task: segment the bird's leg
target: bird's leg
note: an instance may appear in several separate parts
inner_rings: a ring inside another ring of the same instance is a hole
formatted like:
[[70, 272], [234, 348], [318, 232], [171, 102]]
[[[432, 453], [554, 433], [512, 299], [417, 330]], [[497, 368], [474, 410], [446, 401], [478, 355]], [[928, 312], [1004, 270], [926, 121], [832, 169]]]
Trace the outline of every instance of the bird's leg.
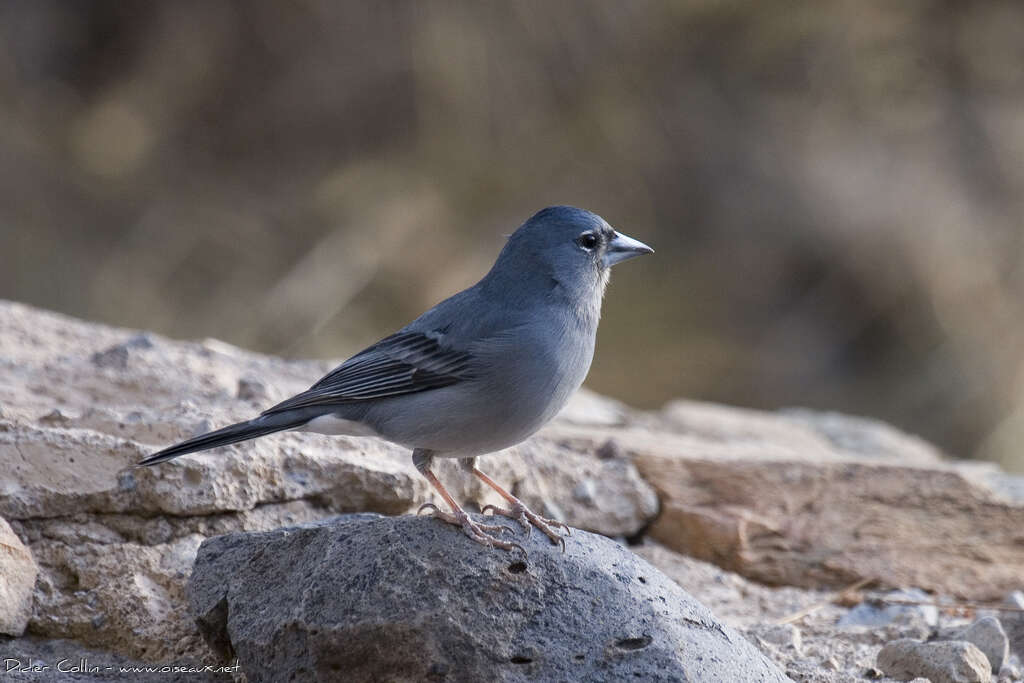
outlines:
[[451, 513], [444, 512], [432, 503], [426, 503], [419, 508], [417, 515], [425, 510], [431, 510], [431, 515], [448, 523], [461, 527], [465, 534], [475, 541], [484, 545], [509, 550], [519, 550], [525, 554], [525, 550], [519, 544], [506, 542], [487, 532], [511, 532], [508, 527], [501, 525], [493, 525], [474, 522], [468, 515], [457, 503], [430, 469], [433, 458], [432, 452], [421, 449], [415, 449], [413, 455], [413, 462], [417, 469], [430, 483], [441, 496], [451, 509]]
[[559, 521], [542, 517], [532, 511], [520, 500], [504, 489], [483, 472], [476, 467], [474, 458], [469, 466], [471, 472], [494, 490], [509, 503], [510, 508], [506, 509], [492, 505], [488, 505], [483, 508], [483, 512], [490, 510], [495, 514], [515, 519], [526, 528], [528, 533], [532, 530], [532, 526], [535, 526], [551, 539], [552, 543], [562, 545], [563, 553], [565, 549], [565, 540], [557, 530], [561, 528], [571, 535], [571, 529], [565, 524]]

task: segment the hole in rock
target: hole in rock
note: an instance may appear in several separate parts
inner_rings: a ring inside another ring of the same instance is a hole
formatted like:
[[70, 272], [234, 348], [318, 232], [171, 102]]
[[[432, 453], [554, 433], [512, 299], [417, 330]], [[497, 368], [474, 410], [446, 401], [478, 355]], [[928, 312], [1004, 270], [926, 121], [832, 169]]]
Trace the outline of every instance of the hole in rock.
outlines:
[[653, 639], [650, 635], [645, 635], [637, 638], [626, 638], [618, 640], [615, 644], [618, 648], [626, 650], [637, 650], [644, 649], [652, 643]]
[[526, 563], [521, 561], [517, 561], [510, 564], [507, 570], [512, 573], [522, 573], [526, 571], [527, 567]]

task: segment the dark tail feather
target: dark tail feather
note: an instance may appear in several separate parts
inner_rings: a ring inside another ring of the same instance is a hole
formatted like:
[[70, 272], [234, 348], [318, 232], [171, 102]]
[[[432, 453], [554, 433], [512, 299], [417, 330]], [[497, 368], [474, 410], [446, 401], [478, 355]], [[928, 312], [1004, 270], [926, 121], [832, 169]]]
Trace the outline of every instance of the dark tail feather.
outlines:
[[160, 451], [139, 462], [137, 466], [149, 466], [161, 463], [183, 455], [243, 441], [300, 426], [309, 420], [309, 416], [304, 416], [300, 419], [284, 419], [286, 415], [257, 417], [256, 419], [231, 425], [218, 430], [197, 436]]

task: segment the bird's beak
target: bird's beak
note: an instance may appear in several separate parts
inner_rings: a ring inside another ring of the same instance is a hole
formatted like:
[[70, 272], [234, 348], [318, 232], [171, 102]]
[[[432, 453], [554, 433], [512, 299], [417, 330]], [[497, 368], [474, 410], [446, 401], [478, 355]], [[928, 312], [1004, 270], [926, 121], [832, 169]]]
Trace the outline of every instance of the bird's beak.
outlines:
[[604, 267], [609, 267], [623, 261], [640, 255], [654, 253], [653, 249], [647, 245], [626, 235], [616, 232], [614, 237], [607, 245], [603, 258]]

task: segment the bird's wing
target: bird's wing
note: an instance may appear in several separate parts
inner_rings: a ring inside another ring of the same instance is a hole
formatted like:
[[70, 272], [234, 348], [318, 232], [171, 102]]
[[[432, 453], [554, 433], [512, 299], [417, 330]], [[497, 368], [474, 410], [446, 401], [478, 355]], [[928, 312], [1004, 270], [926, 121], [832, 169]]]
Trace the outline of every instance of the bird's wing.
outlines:
[[307, 390], [265, 411], [264, 415], [277, 413], [292, 409], [355, 402], [417, 392], [446, 386], [471, 378], [471, 353], [443, 347], [436, 332], [401, 331], [382, 340], [353, 357], [332, 371]]

